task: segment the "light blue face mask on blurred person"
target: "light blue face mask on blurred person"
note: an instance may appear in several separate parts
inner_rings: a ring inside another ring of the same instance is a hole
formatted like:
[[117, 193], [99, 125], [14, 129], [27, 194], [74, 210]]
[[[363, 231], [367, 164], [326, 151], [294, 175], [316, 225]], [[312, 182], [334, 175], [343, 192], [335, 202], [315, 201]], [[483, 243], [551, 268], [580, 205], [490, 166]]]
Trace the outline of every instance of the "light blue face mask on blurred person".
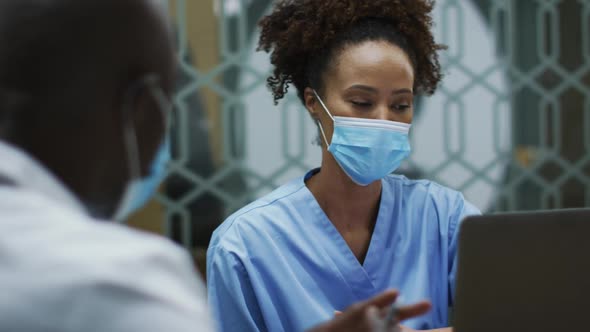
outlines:
[[165, 138], [161, 144], [153, 161], [150, 168], [150, 173], [146, 177], [140, 178], [135, 178], [128, 182], [122, 199], [119, 208], [116, 213], [114, 219], [115, 221], [124, 222], [130, 215], [143, 207], [150, 199], [166, 176], [166, 166], [170, 159], [170, 146], [169, 139]]
[[358, 185], [365, 186], [388, 175], [397, 169], [401, 163], [410, 153], [411, 149], [408, 136], [411, 125], [406, 123], [383, 120], [333, 116], [327, 108], [315, 90], [314, 94], [325, 111], [334, 122], [334, 128], [331, 143], [328, 143], [324, 130], [320, 122], [318, 121], [320, 129], [329, 151], [346, 174]]
[[166, 165], [171, 160], [170, 149], [170, 141], [168, 137], [168, 130], [167, 119], [171, 104], [167, 99], [163, 92], [157, 85], [157, 78], [151, 76], [147, 76], [144, 82], [151, 90], [158, 103], [159, 109], [162, 113], [165, 128], [164, 137], [158, 149], [150, 166], [149, 173], [146, 177], [140, 177], [140, 163], [138, 146], [136, 134], [132, 124], [125, 127], [125, 143], [128, 155], [128, 161], [131, 169], [130, 180], [126, 186], [118, 208], [115, 213], [113, 219], [119, 222], [123, 222], [134, 212], [142, 208], [150, 199], [166, 176]]

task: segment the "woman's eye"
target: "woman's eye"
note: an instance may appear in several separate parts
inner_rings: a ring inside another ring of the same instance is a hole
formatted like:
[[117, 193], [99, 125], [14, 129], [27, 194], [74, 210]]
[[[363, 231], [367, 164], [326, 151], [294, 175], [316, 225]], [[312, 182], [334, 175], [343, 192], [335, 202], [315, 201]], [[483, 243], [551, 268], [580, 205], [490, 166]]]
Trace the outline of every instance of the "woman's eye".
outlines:
[[393, 106], [393, 108], [397, 111], [405, 111], [411, 108], [411, 105], [407, 104], [398, 104]]
[[358, 101], [354, 101], [354, 100], [350, 102], [355, 106], [362, 107], [370, 107], [371, 105], [371, 103], [370, 102]]

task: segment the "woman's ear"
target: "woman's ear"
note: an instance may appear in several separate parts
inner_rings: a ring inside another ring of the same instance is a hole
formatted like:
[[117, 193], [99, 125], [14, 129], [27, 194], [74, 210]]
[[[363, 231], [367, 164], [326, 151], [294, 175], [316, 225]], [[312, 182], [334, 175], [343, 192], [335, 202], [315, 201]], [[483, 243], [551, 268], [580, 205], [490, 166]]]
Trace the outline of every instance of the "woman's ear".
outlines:
[[319, 114], [321, 105], [320, 105], [314, 92], [311, 88], [307, 87], [304, 91], [303, 98], [304, 96], [304, 103], [306, 108], [314, 120], [319, 120]]

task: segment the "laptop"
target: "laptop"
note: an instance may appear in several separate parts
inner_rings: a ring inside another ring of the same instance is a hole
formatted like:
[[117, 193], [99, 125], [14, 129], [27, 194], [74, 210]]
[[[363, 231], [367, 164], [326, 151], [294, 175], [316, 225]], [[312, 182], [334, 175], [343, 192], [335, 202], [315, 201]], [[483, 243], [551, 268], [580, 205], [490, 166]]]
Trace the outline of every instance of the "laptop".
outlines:
[[469, 217], [462, 223], [459, 242], [458, 266], [452, 324], [455, 332], [479, 331], [483, 332], [564, 331], [590, 331], [590, 209], [572, 209]]

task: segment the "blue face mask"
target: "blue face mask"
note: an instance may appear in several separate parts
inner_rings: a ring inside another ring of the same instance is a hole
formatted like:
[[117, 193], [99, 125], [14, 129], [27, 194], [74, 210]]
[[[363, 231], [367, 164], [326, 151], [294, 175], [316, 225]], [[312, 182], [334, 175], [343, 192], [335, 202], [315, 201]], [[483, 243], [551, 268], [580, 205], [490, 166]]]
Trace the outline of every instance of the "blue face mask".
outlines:
[[[123, 222], [134, 212], [142, 208], [150, 199], [166, 176], [166, 165], [171, 160], [170, 151], [170, 142], [167, 136], [167, 125], [163, 141], [160, 145], [150, 166], [149, 174], [145, 177], [140, 176], [138, 144], [134, 128], [132, 124], [126, 125], [125, 142], [131, 171], [130, 180], [127, 184], [118, 208], [115, 213], [113, 219], [119, 222]], [[161, 89], [155, 87], [156, 84], [150, 75], [145, 83], [149, 84], [162, 112], [164, 123], [167, 123], [167, 115], [171, 105]]]
[[334, 130], [330, 144], [327, 139], [321, 123], [318, 122], [320, 129], [329, 151], [333, 156], [343, 171], [358, 185], [365, 186], [388, 175], [397, 169], [401, 163], [409, 154], [411, 150], [408, 136], [411, 125], [395, 121], [332, 116], [318, 94], [314, 91], [316, 97], [325, 111], [334, 122]]
[[170, 158], [170, 147], [169, 140], [165, 139], [161, 144], [157, 153], [151, 165], [149, 175], [143, 178], [136, 178], [130, 181], [127, 185], [122, 199], [119, 208], [114, 216], [114, 220], [121, 222], [125, 221], [132, 213], [142, 208], [148, 202], [160, 185], [166, 175], [166, 166]]

